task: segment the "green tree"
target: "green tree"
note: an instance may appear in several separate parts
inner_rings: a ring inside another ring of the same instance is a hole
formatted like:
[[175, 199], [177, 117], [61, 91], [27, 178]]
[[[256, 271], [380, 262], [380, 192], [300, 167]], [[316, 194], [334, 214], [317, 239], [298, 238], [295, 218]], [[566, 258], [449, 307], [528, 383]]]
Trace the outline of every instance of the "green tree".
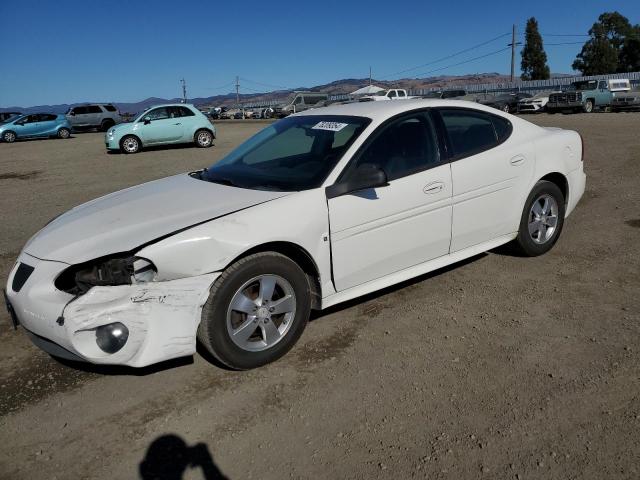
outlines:
[[590, 38], [585, 44], [573, 63], [573, 68], [582, 72], [583, 75], [593, 75], [627, 71], [625, 64], [619, 60], [628, 37], [633, 36], [634, 29], [627, 18], [615, 11], [602, 13], [589, 31]]
[[640, 25], [636, 25], [626, 37], [619, 56], [619, 69], [626, 72], [636, 71], [640, 71]]
[[543, 47], [543, 41], [538, 29], [538, 21], [532, 16], [527, 22], [525, 33], [525, 44], [521, 53], [522, 57], [521, 64], [521, 68], [523, 73], [521, 78], [524, 80], [535, 80], [548, 79], [550, 76], [550, 70], [547, 64], [547, 57]]

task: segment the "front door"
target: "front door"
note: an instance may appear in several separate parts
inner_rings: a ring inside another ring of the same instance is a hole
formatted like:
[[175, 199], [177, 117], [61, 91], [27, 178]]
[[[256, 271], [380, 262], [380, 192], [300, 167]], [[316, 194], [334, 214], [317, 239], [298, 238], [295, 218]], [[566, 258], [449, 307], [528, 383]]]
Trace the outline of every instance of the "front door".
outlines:
[[405, 115], [380, 128], [354, 158], [341, 176], [341, 181], [349, 177], [359, 165], [372, 164], [384, 170], [388, 178], [388, 186], [359, 191], [328, 200], [334, 283], [338, 291], [353, 287], [447, 254], [450, 246], [452, 185], [450, 165], [440, 158], [434, 127], [428, 112], [422, 111]]
[[171, 116], [171, 107], [159, 107], [149, 111], [141, 120], [143, 124], [139, 130], [143, 143], [147, 145], [163, 143], [171, 143], [177, 141], [182, 137], [183, 133], [182, 121], [179, 117]]

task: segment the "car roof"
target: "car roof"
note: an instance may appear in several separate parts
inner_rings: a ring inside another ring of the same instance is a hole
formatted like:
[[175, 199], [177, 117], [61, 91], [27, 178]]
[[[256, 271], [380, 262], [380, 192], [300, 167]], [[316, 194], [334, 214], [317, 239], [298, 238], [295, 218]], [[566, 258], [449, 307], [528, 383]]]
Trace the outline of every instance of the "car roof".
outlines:
[[332, 104], [326, 107], [322, 107], [303, 111], [294, 115], [298, 116], [311, 115], [334, 115], [357, 116], [366, 117], [376, 121], [381, 121], [401, 113], [422, 108], [445, 107], [450, 107], [467, 108], [484, 111], [499, 115], [495, 109], [473, 102], [450, 99], [426, 99], [393, 100], [372, 102], [357, 102], [339, 105]]

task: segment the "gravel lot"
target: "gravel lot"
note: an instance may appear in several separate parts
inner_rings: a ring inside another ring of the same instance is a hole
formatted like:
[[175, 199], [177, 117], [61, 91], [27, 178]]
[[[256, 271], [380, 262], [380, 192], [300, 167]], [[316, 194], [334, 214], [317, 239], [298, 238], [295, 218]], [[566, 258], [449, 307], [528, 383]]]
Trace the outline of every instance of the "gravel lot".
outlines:
[[[0, 317], [0, 479], [232, 478], [345, 478], [636, 479], [640, 477], [640, 279], [640, 113], [530, 116], [535, 123], [578, 130], [585, 137], [587, 190], [552, 253], [535, 259], [517, 258], [504, 248], [316, 315], [296, 348], [280, 361], [259, 370], [241, 373], [219, 369], [201, 355], [147, 369], [134, 370], [59, 363], [31, 345], [22, 332], [9, 329], [6, 311]], [[0, 270], [3, 286], [10, 267], [27, 239], [52, 217], [81, 202], [127, 186], [211, 164], [265, 123], [249, 121], [218, 123], [219, 139], [213, 149], [177, 148], [149, 151], [133, 156], [106, 154], [101, 133], [79, 134], [68, 140], [46, 140], [0, 144], [0, 193], [3, 227], [0, 233]]]

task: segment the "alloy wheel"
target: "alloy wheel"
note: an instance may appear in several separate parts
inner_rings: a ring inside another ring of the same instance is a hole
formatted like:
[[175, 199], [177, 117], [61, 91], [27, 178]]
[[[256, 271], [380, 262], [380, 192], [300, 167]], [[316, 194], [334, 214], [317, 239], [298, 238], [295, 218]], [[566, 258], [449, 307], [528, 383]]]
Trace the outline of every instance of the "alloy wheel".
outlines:
[[558, 204], [554, 197], [548, 194], [543, 194], [536, 199], [533, 203], [529, 213], [528, 228], [529, 234], [534, 242], [538, 244], [542, 244], [548, 242], [553, 236], [556, 230], [558, 223]]
[[265, 274], [253, 278], [242, 285], [234, 294], [227, 310], [227, 331], [234, 344], [246, 351], [256, 352], [271, 348], [283, 339], [291, 327], [296, 314], [296, 297], [292, 285], [282, 277], [277, 275]]

